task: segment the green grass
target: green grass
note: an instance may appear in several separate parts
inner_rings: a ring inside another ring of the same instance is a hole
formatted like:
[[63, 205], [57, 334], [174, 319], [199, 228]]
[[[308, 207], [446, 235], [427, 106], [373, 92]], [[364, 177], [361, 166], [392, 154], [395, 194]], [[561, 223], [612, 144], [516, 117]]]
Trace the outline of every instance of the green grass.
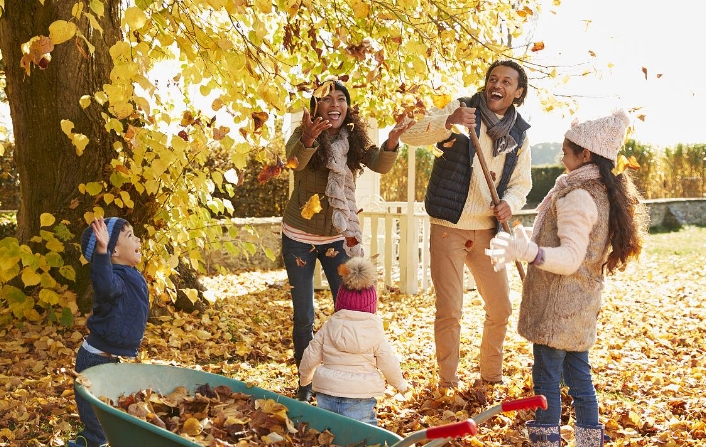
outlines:
[[663, 228], [652, 229], [645, 242], [644, 247], [644, 254], [652, 256], [663, 257], [668, 257], [673, 255], [684, 256], [694, 259], [688, 259], [695, 261], [706, 256], [706, 226], [687, 225], [675, 230], [671, 230]]

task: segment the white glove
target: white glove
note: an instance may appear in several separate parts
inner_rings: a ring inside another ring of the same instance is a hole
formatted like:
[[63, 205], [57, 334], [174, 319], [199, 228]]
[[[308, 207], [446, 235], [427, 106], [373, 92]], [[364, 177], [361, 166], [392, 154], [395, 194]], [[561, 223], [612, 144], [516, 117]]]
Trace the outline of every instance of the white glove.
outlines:
[[504, 232], [499, 232], [490, 242], [490, 248], [484, 251], [490, 258], [496, 272], [504, 268], [506, 264], [519, 260], [531, 262], [536, 258], [539, 249], [536, 243], [532, 242], [529, 238], [527, 230], [523, 226], [519, 225], [514, 228], [514, 235]]

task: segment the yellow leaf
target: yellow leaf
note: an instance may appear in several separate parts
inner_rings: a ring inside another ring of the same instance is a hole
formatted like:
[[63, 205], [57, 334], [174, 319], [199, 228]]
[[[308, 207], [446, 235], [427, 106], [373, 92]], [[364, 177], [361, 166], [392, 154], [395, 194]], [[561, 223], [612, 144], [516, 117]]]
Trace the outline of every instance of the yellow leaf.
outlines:
[[134, 203], [131, 198], [130, 195], [127, 191], [121, 191], [120, 194], [121, 198], [124, 203], [128, 208], [132, 208], [134, 207]]
[[201, 433], [202, 429], [198, 419], [192, 417], [187, 419], [184, 423], [182, 427], [182, 432], [191, 436], [195, 436]]
[[134, 108], [132, 104], [125, 101], [121, 101], [113, 105], [112, 109], [114, 114], [116, 118], [121, 119], [127, 118], [134, 112]]
[[85, 5], [84, 4], [83, 2], [76, 2], [72, 8], [72, 16], [77, 19], [80, 19]]
[[98, 31], [102, 34], [103, 30], [98, 21], [93, 14], [87, 13], [85, 13], [84, 16], [87, 17], [92, 28]]
[[440, 94], [438, 95], [433, 95], [432, 98], [433, 105], [437, 108], [442, 109], [451, 102], [452, 98], [450, 94]]
[[72, 130], [74, 126], [73, 122], [69, 120], [61, 120], [60, 125], [63, 132], [64, 132], [70, 139], [73, 133]]
[[89, 8], [96, 13], [99, 17], [103, 17], [104, 13], [104, 5], [102, 0], [90, 0], [89, 4]]
[[[102, 184], [98, 182], [90, 182], [85, 185], [86, 190], [91, 196], [95, 196], [101, 192], [103, 188]], [[89, 223], [92, 221], [86, 221]]]
[[142, 28], [146, 24], [147, 18], [144, 12], [139, 7], [133, 6], [125, 10], [123, 17], [123, 22], [128, 25], [131, 29], [136, 30]]
[[79, 101], [79, 105], [84, 109], [88, 107], [90, 105], [91, 101], [91, 97], [88, 95], [83, 95], [80, 99]]
[[31, 268], [27, 267], [27, 268], [23, 269], [21, 276], [23, 282], [26, 287], [37, 285], [41, 280], [41, 275]]
[[351, 5], [352, 10], [353, 9], [355, 19], [356, 18], [364, 18], [369, 16], [370, 12], [370, 5], [361, 0], [352, 0]]
[[82, 134], [73, 134], [72, 138], [72, 143], [76, 148], [76, 153], [79, 157], [82, 155], [89, 141], [88, 137]]
[[182, 289], [182, 290], [186, 296], [192, 303], [193, 304], [197, 302], [199, 298], [198, 295], [198, 290], [194, 289]]
[[56, 219], [55, 218], [52, 214], [48, 213], [42, 213], [40, 216], [40, 226], [42, 227], [49, 226], [53, 225]]
[[305, 219], [312, 219], [313, 215], [321, 211], [322, 209], [320, 202], [319, 194], [313, 194], [302, 209], [301, 214]]
[[55, 45], [60, 44], [67, 41], [76, 35], [77, 27], [73, 22], [69, 22], [64, 20], [58, 20], [49, 25], [49, 37]]

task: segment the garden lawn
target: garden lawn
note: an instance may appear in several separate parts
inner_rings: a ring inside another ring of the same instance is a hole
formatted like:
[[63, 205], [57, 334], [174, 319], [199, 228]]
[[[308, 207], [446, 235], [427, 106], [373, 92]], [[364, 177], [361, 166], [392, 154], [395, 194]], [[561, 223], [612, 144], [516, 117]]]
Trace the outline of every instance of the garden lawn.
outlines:
[[[601, 415], [613, 446], [706, 446], [706, 270], [706, 228], [691, 226], [678, 231], [650, 234], [641, 261], [607, 280], [596, 345], [590, 351]], [[215, 303], [212, 309], [202, 314], [177, 313], [150, 320], [140, 356], [133, 361], [170, 364], [222, 374], [289, 396], [294, 396], [297, 378], [291, 350], [291, 305], [283, 269], [203, 278]], [[515, 333], [521, 284], [514, 268], [510, 273], [514, 311], [507, 336], [504, 385], [487, 388], [478, 383], [478, 349], [483, 318], [482, 303], [476, 291], [467, 291], [463, 321], [460, 374], [465, 385], [460, 391], [443, 394], [437, 389], [433, 339], [434, 293], [412, 296], [386, 291], [379, 280], [378, 314], [384, 319], [389, 338], [402, 360], [404, 373], [413, 389], [403, 396], [391, 389], [380, 401], [378, 411], [381, 426], [403, 436], [416, 430], [466, 419], [503, 400], [531, 396], [531, 345]], [[61, 446], [81, 428], [73, 399], [73, 357], [85, 334], [85, 315], [70, 330], [49, 323], [0, 328], [0, 385], [4, 390], [0, 398], [0, 446]], [[523, 424], [534, 415], [529, 410], [500, 415], [480, 425], [478, 435], [451, 442], [456, 445], [516, 446], [527, 445]], [[333, 313], [329, 291], [317, 292], [317, 328]], [[566, 395], [562, 434], [569, 445], [573, 445], [572, 416]]]

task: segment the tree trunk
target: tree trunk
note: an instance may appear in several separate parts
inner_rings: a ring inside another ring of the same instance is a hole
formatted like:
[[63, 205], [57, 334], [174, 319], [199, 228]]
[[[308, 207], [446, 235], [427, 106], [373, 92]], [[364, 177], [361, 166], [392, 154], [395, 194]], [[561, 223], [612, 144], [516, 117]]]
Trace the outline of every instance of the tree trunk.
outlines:
[[[76, 38], [55, 47], [51, 54], [51, 61], [45, 70], [33, 65], [29, 76], [20, 65], [22, 44], [39, 35], [49, 36], [49, 25], [57, 19], [70, 20], [74, 1], [46, 0], [43, 6], [39, 0], [6, 0], [0, 21], [0, 49], [6, 70], [8, 98], [15, 140], [14, 155], [20, 182], [20, 205], [17, 216], [18, 238], [21, 244], [27, 244], [36, 252], [47, 251], [41, 245], [30, 240], [40, 233], [40, 217], [42, 213], [54, 214], [57, 223], [64, 222], [74, 238], [65, 242], [64, 263], [73, 266], [76, 272], [76, 282], [68, 286], [76, 292], [79, 308], [85, 312], [90, 310], [92, 290], [87, 266], [80, 264], [80, 235], [87, 225], [83, 216], [97, 205], [104, 209], [107, 216], [117, 215], [130, 221], [137, 235], [141, 236], [142, 224], [149, 222], [157, 210], [154, 203], [140, 201], [140, 197], [133, 197], [135, 208], [127, 210], [106, 205], [79, 191], [79, 184], [104, 181], [109, 185], [110, 163], [115, 154], [113, 144], [118, 138], [116, 134], [106, 131], [101, 113], [106, 109], [94, 101], [84, 110], [78, 103], [83, 95], [93, 95], [110, 82], [110, 74], [113, 64], [109, 51], [110, 47], [122, 38], [120, 0], [104, 0], [104, 17], [97, 17], [103, 32], [92, 29], [85, 18], [79, 21], [79, 29], [96, 48], [90, 55], [82, 39]], [[91, 140], [81, 156], [61, 128], [61, 120], [69, 120], [74, 123], [73, 132], [86, 135]], [[204, 290], [194, 275], [188, 275], [179, 281], [183, 287]]]
[[[80, 234], [86, 226], [83, 214], [93, 209], [93, 200], [78, 191], [79, 184], [104, 179], [104, 168], [114, 155], [112, 145], [116, 135], [105, 132], [101, 115], [102, 107], [94, 102], [86, 109], [81, 108], [78, 101], [82, 95], [92, 95], [110, 81], [109, 75], [113, 64], [107, 49], [121, 37], [119, 0], [105, 1], [105, 15], [99, 20], [103, 33], [88, 28], [85, 19], [79, 22], [81, 32], [95, 45], [95, 53], [85, 58], [76, 46], [86, 47], [79, 38], [54, 47], [48, 67], [44, 71], [33, 65], [29, 76], [20, 65], [21, 45], [37, 35], [48, 35], [48, 26], [57, 19], [69, 19], [74, 2], [55, 0], [46, 0], [43, 5], [37, 0], [6, 0], [5, 9], [0, 19], [0, 49], [5, 63], [7, 82], [6, 90], [10, 107], [15, 143], [14, 155], [20, 181], [20, 206], [17, 216], [19, 241], [30, 246], [34, 251], [43, 252], [41, 244], [31, 243], [30, 239], [39, 234], [41, 213], [52, 213], [58, 222], [64, 221], [75, 238], [65, 243], [64, 263], [74, 266], [77, 275], [76, 283], [70, 287], [78, 293], [80, 307], [86, 309], [86, 296], [91, 294], [87, 268], [80, 265]], [[77, 156], [75, 148], [60, 127], [62, 118], [74, 122], [74, 132], [86, 135], [91, 140], [81, 157]]]

